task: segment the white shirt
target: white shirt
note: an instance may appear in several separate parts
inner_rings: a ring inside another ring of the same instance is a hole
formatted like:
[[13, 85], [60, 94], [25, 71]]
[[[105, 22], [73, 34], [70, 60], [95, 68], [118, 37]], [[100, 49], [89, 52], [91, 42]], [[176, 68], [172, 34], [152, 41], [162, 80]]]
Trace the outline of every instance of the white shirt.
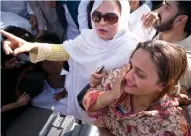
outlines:
[[77, 27], [74, 21], [73, 20], [72, 16], [70, 14], [66, 5], [64, 3], [63, 7], [65, 8], [65, 14], [68, 25], [67, 27], [66, 38], [65, 40], [73, 39], [77, 37], [80, 33], [80, 32]]
[[88, 18], [87, 7], [90, 1], [91, 0], [81, 0], [80, 5], [79, 3], [78, 14], [79, 12], [78, 16], [79, 28], [80, 31], [82, 31], [82, 29], [88, 29], [89, 28], [88, 25]]
[[141, 19], [144, 14], [146, 14], [151, 11], [150, 7], [146, 4], [143, 4], [143, 5], [133, 12], [131, 13], [129, 18], [128, 23], [129, 28], [132, 33], [136, 34], [137, 38], [142, 42], [149, 41], [147, 40], [152, 40], [155, 34], [156, 34], [156, 30], [153, 28], [145, 29], [143, 26], [142, 20]]
[[1, 1], [1, 11], [14, 13], [24, 18], [28, 19], [29, 17], [29, 15], [33, 14], [33, 12], [30, 7], [30, 6], [27, 1]]

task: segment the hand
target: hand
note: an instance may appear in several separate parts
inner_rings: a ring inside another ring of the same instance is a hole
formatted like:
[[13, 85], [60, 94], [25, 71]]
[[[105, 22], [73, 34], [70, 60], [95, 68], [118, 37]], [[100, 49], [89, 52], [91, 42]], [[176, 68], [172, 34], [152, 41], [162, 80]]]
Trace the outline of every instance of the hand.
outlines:
[[58, 93], [54, 95], [54, 99], [57, 101], [59, 101], [64, 98], [67, 94], [66, 90], [64, 89], [63, 91]]
[[21, 107], [27, 104], [28, 104], [29, 100], [30, 102], [30, 97], [28, 93], [27, 95], [25, 91], [18, 99], [17, 102], [18, 106]]
[[91, 75], [90, 80], [90, 85], [91, 87], [95, 87], [100, 84], [101, 84], [102, 79], [106, 73], [97, 74], [95, 73]]
[[149, 28], [158, 21], [160, 21], [159, 14], [158, 12], [151, 12], [147, 13], [147, 14], [142, 16], [143, 25], [145, 28]]
[[126, 65], [128, 66], [123, 67], [119, 73], [119, 74], [115, 80], [112, 87], [111, 93], [113, 93], [113, 95], [116, 99], [120, 98], [120, 97], [123, 93], [124, 91], [124, 87], [125, 85], [124, 80], [126, 74], [128, 74], [126, 73], [130, 71], [130, 65]]
[[35, 39], [37, 39], [44, 34], [45, 31], [43, 30], [38, 30], [38, 32], [35, 36]]
[[12, 34], [2, 30], [0, 30], [0, 33], [6, 37], [8, 38], [8, 39], [4, 41], [3, 45], [3, 49], [7, 55], [11, 54], [16, 55], [20, 53], [32, 51], [30, 50], [34, 49], [38, 49], [36, 45], [35, 47], [35, 44], [34, 44], [27, 42], [24, 40], [20, 38], [15, 36]]
[[31, 16], [30, 14], [30, 18], [29, 21], [32, 27], [32, 30], [36, 29], [38, 25], [37, 23], [36, 16], [32, 14]]
[[178, 94], [177, 96], [179, 103], [180, 106], [186, 106], [191, 104], [191, 100], [188, 95], [184, 94], [180, 93], [182, 94]]

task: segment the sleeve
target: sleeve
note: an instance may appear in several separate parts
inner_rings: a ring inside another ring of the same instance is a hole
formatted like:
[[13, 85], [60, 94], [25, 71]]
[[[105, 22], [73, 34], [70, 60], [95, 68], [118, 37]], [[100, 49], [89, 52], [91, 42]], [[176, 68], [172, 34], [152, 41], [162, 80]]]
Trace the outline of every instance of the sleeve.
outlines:
[[27, 11], [29, 15], [30, 15], [34, 14], [27, 0]]
[[108, 75], [105, 75], [105, 76], [102, 80], [101, 84], [99, 85], [95, 88], [90, 88], [89, 90], [84, 97], [83, 103], [86, 110], [87, 111], [92, 106], [96, 103], [97, 99], [103, 92], [107, 91], [111, 91], [113, 84], [114, 80], [117, 76], [121, 69], [116, 69], [112, 70]]
[[[38, 52], [36, 53], [30, 52], [29, 55], [31, 62], [36, 63], [40, 61], [46, 60], [53, 61], [67, 61], [69, 59], [69, 55], [64, 48], [63, 45], [55, 44], [41, 44], [43, 43], [39, 44], [38, 48]], [[36, 44], [38, 44], [37, 42]]]
[[88, 16], [87, 9], [88, 3], [91, 1], [87, 0], [84, 0], [86, 1], [81, 1], [78, 9], [78, 16], [79, 30], [82, 31], [82, 29], [88, 29], [89, 28], [88, 25]]
[[83, 102], [84, 107], [86, 110], [87, 111], [90, 107], [96, 103], [97, 99], [103, 92], [104, 91], [100, 91], [92, 89], [92, 90], [87, 93], [84, 97]]
[[34, 13], [35, 17], [36, 16], [38, 23], [38, 30], [47, 30], [46, 24], [46, 20], [45, 20], [43, 12], [41, 7], [38, 1], [29, 1], [29, 3], [28, 1], [29, 5]]

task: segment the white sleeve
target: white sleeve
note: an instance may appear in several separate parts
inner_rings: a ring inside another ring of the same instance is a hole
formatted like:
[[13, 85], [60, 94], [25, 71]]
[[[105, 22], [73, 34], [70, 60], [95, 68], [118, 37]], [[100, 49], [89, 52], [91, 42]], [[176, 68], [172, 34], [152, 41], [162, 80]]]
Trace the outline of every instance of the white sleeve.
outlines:
[[79, 29], [81, 33], [82, 29], [88, 29], [89, 28], [88, 25], [88, 16], [87, 9], [88, 3], [91, 1], [89, 0], [82, 0], [80, 3], [79, 7], [78, 8], [78, 17]]
[[27, 0], [26, 4], [27, 2], [27, 11], [29, 15], [30, 15], [34, 14]]
[[47, 30], [46, 23], [46, 21], [44, 17], [43, 11], [39, 3], [39, 1], [29, 1], [28, 3], [33, 11], [35, 16], [36, 16], [36, 18], [38, 22], [38, 30]]

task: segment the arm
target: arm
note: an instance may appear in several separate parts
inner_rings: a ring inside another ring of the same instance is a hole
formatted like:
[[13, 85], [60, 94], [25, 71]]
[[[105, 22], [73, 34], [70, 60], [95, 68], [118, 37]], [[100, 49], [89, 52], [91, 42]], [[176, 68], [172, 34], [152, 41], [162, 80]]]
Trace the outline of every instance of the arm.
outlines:
[[110, 104], [118, 99], [119, 98], [114, 95], [113, 94], [111, 91], [105, 91], [93, 90], [91, 91], [90, 91], [85, 95], [83, 100], [83, 104], [86, 110], [86, 111], [93, 112], [101, 110], [110, 105]]
[[2, 30], [0, 30], [1, 34], [7, 37], [8, 39], [4, 41], [3, 46], [3, 48], [6, 54], [14, 54], [14, 55], [25, 52], [29, 52], [29, 57], [30, 55], [31, 62], [35, 63], [41, 61], [45, 60], [56, 61], [65, 61], [69, 59], [69, 55], [66, 51], [63, 46], [63, 44], [60, 45], [58, 44], [37, 43], [33, 43], [27, 42], [24, 40], [18, 37], [14, 36], [14, 35]]
[[43, 14], [42, 7], [41, 9], [40, 5], [38, 1], [30, 1], [28, 2], [36, 17], [38, 22], [38, 30], [47, 30], [46, 23], [46, 21]]
[[[100, 85], [95, 89], [91, 88], [89, 92], [85, 95], [83, 100], [83, 104], [86, 110], [92, 112], [101, 110], [108, 106], [112, 103], [119, 99], [122, 94], [124, 91], [123, 80], [126, 74], [130, 69], [130, 67], [126, 67], [126, 66], [121, 69], [117, 69], [113, 71], [107, 76], [103, 79], [101, 85]], [[103, 91], [100, 91], [101, 90]]]
[[88, 29], [89, 28], [88, 25], [88, 16], [87, 9], [88, 3], [91, 1], [88, 0], [86, 1], [81, 1], [78, 9], [78, 16], [79, 30], [82, 31], [82, 29]]
[[34, 14], [27, 0], [27, 11], [29, 15], [30, 15]]
[[23, 93], [18, 99], [17, 101], [9, 104], [3, 105], [1, 110], [3, 110], [0, 112], [5, 112], [13, 109], [21, 107], [27, 104], [28, 104], [29, 100], [30, 102], [30, 98], [29, 94]]
[[16, 108], [20, 107], [18, 103], [19, 102], [12, 102], [14, 103], [7, 104], [2, 106], [1, 111], [1, 112], [5, 112]]
[[[36, 48], [30, 51], [29, 55], [30, 57], [31, 62], [36, 63], [40, 61], [46, 60], [53, 61], [67, 61], [69, 59], [69, 55], [63, 47], [63, 45], [55, 44], [48, 44], [38, 43], [34, 43], [36, 44]], [[33, 42], [32, 44], [34, 44]]]

